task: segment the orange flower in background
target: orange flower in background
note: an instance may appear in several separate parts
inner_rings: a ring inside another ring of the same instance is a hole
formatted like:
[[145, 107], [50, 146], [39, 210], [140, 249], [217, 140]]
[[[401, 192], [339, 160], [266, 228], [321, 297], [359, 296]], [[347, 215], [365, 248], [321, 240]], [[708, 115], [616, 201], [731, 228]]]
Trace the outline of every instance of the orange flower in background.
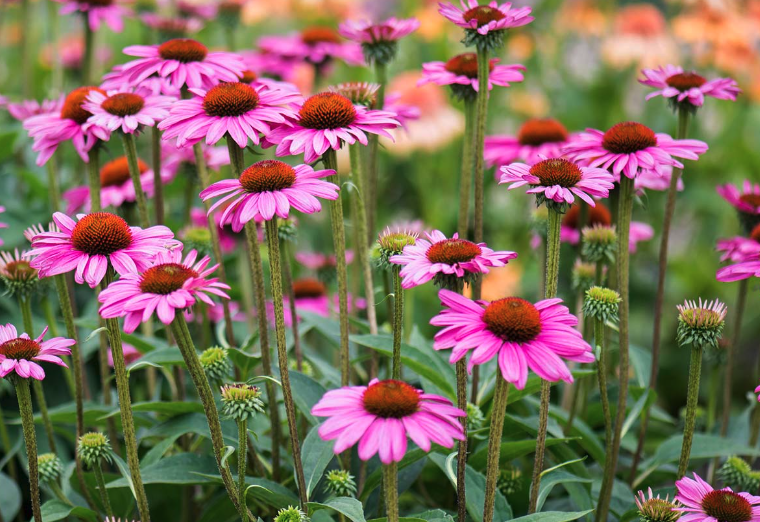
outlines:
[[585, 0], [578, 0], [564, 2], [559, 10], [555, 19], [555, 28], [561, 32], [572, 32], [584, 36], [601, 36], [605, 33], [608, 23], [606, 15], [597, 7], [593, 1]]
[[677, 46], [667, 31], [667, 23], [663, 14], [654, 5], [642, 3], [629, 5], [621, 8], [616, 13], [613, 26], [613, 31], [604, 41], [602, 45], [602, 58], [613, 67], [622, 68], [631, 66], [644, 67], [654, 67], [664, 63], [674, 63], [678, 61]]
[[416, 32], [422, 39], [429, 41], [434, 40], [441, 36], [447, 28], [448, 24], [445, 18], [438, 13], [438, 3], [435, 1], [426, 1], [425, 5], [416, 10], [413, 15], [420, 21], [420, 26]]
[[[521, 264], [517, 261], [513, 259], [508, 266], [490, 268], [488, 273], [483, 276], [482, 291], [482, 299], [486, 301], [494, 301], [509, 296], [516, 295], [520, 295], [521, 291], [520, 282], [523, 272]], [[471, 297], [471, 286], [466, 286], [463, 293], [467, 297]]]

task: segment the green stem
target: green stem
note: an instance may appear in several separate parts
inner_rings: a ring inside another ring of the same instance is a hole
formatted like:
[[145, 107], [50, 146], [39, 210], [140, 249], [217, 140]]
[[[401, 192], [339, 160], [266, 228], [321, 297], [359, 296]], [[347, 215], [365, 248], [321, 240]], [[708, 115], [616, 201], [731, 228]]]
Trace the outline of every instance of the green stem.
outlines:
[[721, 431], [721, 437], [727, 434], [730, 417], [731, 405], [731, 393], [732, 379], [735, 356], [738, 349], [740, 339], [742, 322], [747, 300], [748, 285], [749, 279], [740, 280], [737, 296], [737, 303], [735, 308], [732, 338], [727, 348], [727, 358], [725, 370], [723, 393], [723, 405]]
[[32, 51], [31, 47], [33, 39], [30, 16], [31, 0], [22, 0], [20, 4], [20, 11], [21, 25], [20, 36], [21, 56], [22, 78], [22, 94], [25, 100], [33, 98], [33, 68], [35, 61], [32, 56]]
[[291, 318], [291, 329], [293, 337], [293, 349], [296, 360], [296, 368], [300, 373], [303, 369], [303, 355], [301, 347], [298, 324], [292, 273], [290, 258], [291, 258], [289, 245], [287, 241], [281, 239], [280, 243], [281, 247], [282, 259], [283, 283], [288, 299], [289, 310]]
[[[466, 437], [458, 443], [457, 454], [457, 506], [458, 520], [464, 522], [467, 516], [466, 503], [466, 474], [468, 441], [467, 436], [467, 416], [461, 418], [462, 427]], [[457, 407], [466, 412], [467, 410], [467, 365], [466, 358], [462, 358], [455, 364], [457, 385]]]
[[57, 159], [54, 154], [48, 161], [46, 165], [48, 181], [48, 195], [52, 212], [58, 211], [60, 207], [60, 195], [57, 176], [58, 172], [56, 167]]
[[30, 494], [31, 498], [33, 515], [36, 522], [42, 522], [39, 485], [39, 479], [37, 446], [30, 389], [28, 380], [15, 375], [14, 380], [19, 407], [28, 461], [29, 473]]
[[56, 497], [61, 501], [72, 507], [74, 507], [73, 503], [68, 499], [61, 489], [57, 482], [48, 482], [47, 485], [53, 492]]
[[93, 72], [94, 40], [95, 35], [89, 25], [88, 17], [88, 13], [83, 13], [84, 37], [85, 46], [84, 47], [84, 53], [82, 65], [82, 83], [85, 85], [92, 85], [94, 76]]
[[401, 379], [401, 347], [403, 324], [404, 290], [401, 284], [403, 278], [399, 275], [400, 269], [400, 265], [394, 265], [392, 276], [394, 281], [394, 310], [393, 333], [392, 371], [392, 379]]
[[127, 159], [130, 174], [133, 184], [135, 192], [139, 218], [140, 226], [144, 229], [148, 228], [150, 224], [146, 198], [142, 187], [135, 139], [134, 134], [126, 133], [122, 133], [124, 148]]
[[[347, 274], [345, 254], [345, 232], [344, 227], [342, 201], [339, 193], [338, 198], [330, 202], [331, 225], [336, 259], [336, 267], [338, 286], [339, 304], [340, 340], [340, 353], [341, 385], [346, 387], [349, 383], [350, 370], [348, 305], [347, 292]], [[331, 147], [321, 156], [325, 169], [333, 169], [336, 173], [328, 177], [327, 181], [340, 185], [337, 174], [337, 153]]]
[[399, 522], [398, 489], [398, 467], [396, 462], [387, 465], [383, 465], [383, 485], [385, 496], [385, 502], [387, 522]]
[[545, 298], [552, 298], [557, 296], [559, 270], [560, 244], [560, 235], [562, 215], [549, 206], [548, 211], [546, 258], [546, 275]]
[[464, 104], [465, 123], [463, 140], [462, 157], [462, 162], [460, 176], [459, 210], [458, 217], [458, 233], [461, 238], [466, 238], [469, 230], [469, 210], [473, 178], [474, 159], [473, 154], [474, 125], [476, 104], [474, 100], [469, 99], [465, 99]]
[[[367, 219], [368, 231], [374, 231], [376, 222], [377, 204], [379, 161], [378, 149], [379, 147], [379, 136], [375, 134], [369, 134], [368, 151], [367, 194]], [[375, 108], [381, 110], [384, 108], [385, 91], [387, 80], [387, 65], [383, 63], [374, 62], [375, 81], [379, 86], [376, 96]], [[367, 236], [368, 245], [374, 239], [370, 236]]]
[[53, 54], [51, 90], [52, 97], [59, 97], [63, 86], [63, 67], [60, 50], [57, 46], [60, 34], [60, 22], [57, 10], [57, 4], [54, 2], [47, 2], [47, 14], [50, 25], [49, 43], [53, 50]]
[[89, 152], [89, 160], [87, 164], [89, 189], [91, 205], [91, 212], [97, 212], [101, 211], [101, 193], [100, 170], [99, 160], [100, 146], [96, 144]]
[[716, 360], [710, 369], [709, 378], [708, 397], [707, 420], [707, 433], [711, 432], [717, 420], [717, 409], [720, 385], [721, 369], [721, 365]]
[[496, 489], [500, 465], [500, 451], [505, 415], [508, 402], [509, 384], [497, 369], [496, 381], [491, 416], [488, 447], [484, 505], [483, 522], [493, 522]]
[[[129, 378], [126, 371], [122, 345], [121, 331], [117, 318], [105, 319], [110, 345], [112, 352], [113, 364], [120, 409], [122, 429], [127, 455], [127, 462], [130, 472], [139, 513], [142, 522], [150, 521], [150, 516], [148, 502], [142, 480], [136, 436], [135, 431], [129, 386]], [[114, 274], [113, 268], [109, 265], [104, 281], [103, 288], [107, 288], [113, 280]]]
[[107, 490], [106, 485], [101, 467], [101, 463], [97, 462], [93, 467], [93, 471], [95, 476], [97, 485], [102, 503], [108, 517], [113, 517], [114, 513], [110, 503], [110, 501]]
[[687, 407], [684, 430], [683, 440], [677, 475], [679, 479], [684, 476], [688, 468], [693, 438], [696, 422], [696, 412], [698, 401], [701, 372], [702, 352], [702, 345], [692, 345], [689, 372], [689, 376], [687, 396]]
[[272, 297], [274, 306], [276, 339], [280, 376], [291, 442], [296, 479], [302, 511], [306, 509], [307, 500], [305, 479], [301, 457], [301, 452], [297, 427], [295, 406], [290, 385], [284, 316], [283, 300], [277, 218], [276, 217], [266, 222], [266, 235], [268, 240]]
[[161, 176], [161, 132], [156, 125], [152, 129], [152, 167], [154, 175], [154, 208], [156, 224], [162, 225], [164, 222], [163, 182]]
[[247, 453], [246, 455], [248, 438], [247, 431], [247, 420], [238, 421], [238, 496], [243, 522], [247, 521], [246, 485]]
[[607, 457], [604, 463], [602, 485], [600, 492], [599, 500], [600, 508], [603, 498], [601, 492], [606, 491], [614, 477], [614, 469], [612, 466], [612, 461], [609, 457], [612, 450], [612, 421], [609, 401], [607, 389], [607, 352], [605, 330], [604, 322], [594, 318], [594, 339], [596, 344], [599, 348], [599, 358], [597, 362], [597, 371], [602, 409], [604, 419], [605, 435], [605, 450]]
[[[484, 163], [483, 152], [488, 110], [488, 102], [489, 92], [488, 88], [489, 70], [489, 61], [487, 48], [477, 47], [478, 78], [479, 88], [476, 99], [474, 143], [474, 164], [473, 168], [474, 186], [474, 225], [473, 242], [478, 243], [483, 242], [484, 232]], [[472, 298], [478, 301], [481, 297], [482, 279], [478, 278], [472, 284]]]

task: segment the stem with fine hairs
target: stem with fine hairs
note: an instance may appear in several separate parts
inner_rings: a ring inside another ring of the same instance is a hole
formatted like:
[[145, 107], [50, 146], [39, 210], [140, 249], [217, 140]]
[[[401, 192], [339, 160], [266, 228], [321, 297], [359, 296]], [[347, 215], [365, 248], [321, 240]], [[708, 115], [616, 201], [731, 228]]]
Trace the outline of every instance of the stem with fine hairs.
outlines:
[[[377, 202], [379, 162], [378, 150], [379, 146], [379, 136], [375, 134], [370, 134], [368, 138], [367, 157], [368, 155], [367, 190], [367, 228], [368, 232], [374, 231], [376, 222]], [[383, 110], [385, 97], [385, 92], [387, 80], [387, 64], [375, 61], [374, 65], [375, 81], [379, 86], [376, 94], [375, 109]], [[373, 236], [367, 236], [365, 240], [369, 243], [373, 240]]]
[[392, 271], [392, 276], [394, 283], [394, 309], [393, 332], [392, 369], [392, 378], [397, 380], [401, 379], [401, 374], [402, 370], [401, 363], [401, 347], [403, 324], [404, 290], [401, 283], [402, 279], [400, 275], [400, 265], [394, 265]]
[[392, 462], [391, 464], [383, 465], [383, 488], [385, 495], [385, 503], [387, 522], [399, 522], [398, 491], [398, 466], [396, 462]]
[[679, 479], [683, 477], [687, 470], [690, 458], [691, 449], [696, 422], [696, 413], [698, 401], [700, 383], [702, 354], [703, 346], [694, 344], [691, 350], [691, 352], [688, 383], [686, 413], [682, 446], [677, 475]]
[[156, 224], [161, 225], [164, 223], [164, 212], [163, 189], [163, 184], [161, 174], [161, 133], [157, 125], [152, 128], [152, 164], [154, 184], [154, 211]]
[[134, 187], [140, 225], [143, 229], [148, 228], [150, 224], [146, 199], [141, 183], [139, 166], [135, 139], [134, 134], [122, 132], [123, 143], [129, 169], [130, 176]]
[[497, 482], [500, 468], [500, 453], [502, 436], [507, 404], [508, 404], [509, 384], [502, 376], [500, 370], [497, 369], [496, 382], [492, 407], [488, 447], [485, 492], [483, 522], [493, 522]]
[[42, 522], [39, 486], [39, 479], [37, 446], [30, 389], [29, 380], [16, 375], [12, 375], [12, 381], [15, 385], [21, 420], [28, 462], [29, 474], [30, 493], [32, 504], [32, 510], [35, 521]]

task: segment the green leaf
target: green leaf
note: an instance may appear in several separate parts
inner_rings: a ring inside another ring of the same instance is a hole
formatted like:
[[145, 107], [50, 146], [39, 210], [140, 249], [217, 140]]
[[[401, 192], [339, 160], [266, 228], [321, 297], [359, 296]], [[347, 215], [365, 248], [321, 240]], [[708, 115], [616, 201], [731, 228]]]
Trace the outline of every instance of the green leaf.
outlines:
[[579, 477], [560, 469], [556, 469], [547, 473], [542, 477], [537, 502], [537, 511], [540, 511], [546, 499], [556, 485], [568, 483], [591, 483], [593, 479]]
[[311, 414], [311, 410], [327, 391], [324, 387], [313, 379], [303, 374], [296, 371], [289, 372], [294, 401], [298, 409], [308, 420], [313, 425], [319, 423], [318, 419]]
[[411, 518], [419, 520], [424, 520], [428, 522], [454, 522], [454, 518], [450, 515], [444, 511], [440, 509], [435, 509], [420, 513], [414, 514]]
[[621, 435], [621, 439], [624, 438], [630, 428], [643, 410], [651, 406], [655, 402], [657, 395], [655, 391], [647, 388], [646, 393], [642, 393], [641, 397], [637, 401], [630, 410], [623, 424]]
[[331, 509], [340, 513], [353, 522], [365, 522], [362, 503], [357, 499], [349, 497], [335, 497], [321, 503], [313, 502], [308, 503], [309, 514], [322, 509]]
[[538, 513], [517, 518], [512, 520], [512, 522], [569, 522], [574, 521], [594, 511], [592, 510], [585, 510], [587, 511], [575, 512], [557, 512], [557, 511]]
[[145, 354], [139, 359], [131, 364], [127, 368], [128, 372], [143, 368], [150, 367], [184, 366], [184, 361], [178, 349], [176, 348], [167, 348], [165, 349], [158, 349]]
[[[167, 457], [141, 470], [142, 479], [144, 484], [156, 484], [160, 483], [169, 484], [201, 484], [213, 482], [213, 479], [206, 478], [202, 475], [211, 475], [218, 474], [218, 469], [214, 457], [210, 455], [199, 455], [188, 453], [182, 453]], [[126, 479], [122, 478], [107, 484], [107, 488], [114, 488], [125, 487], [129, 485]]]
[[[200, 403], [192, 401], [181, 402], [161, 401], [155, 401], [153, 402], [142, 402], [132, 404], [132, 410], [136, 412], [147, 412], [156, 413], [173, 416], [190, 413], [204, 413], [203, 407]], [[116, 408], [115, 410], [97, 420], [104, 420], [110, 417], [120, 415], [120, 409]]]
[[[210, 439], [210, 433], [207, 420], [204, 414], [194, 413], [179, 415], [152, 427], [144, 434], [144, 437], [158, 437], [160, 438], [191, 433]], [[226, 445], [237, 445], [238, 434], [237, 429], [233, 421], [222, 421], [221, 423], [224, 438]]]
[[71, 506], [59, 500], [53, 500], [47, 502], [41, 506], [41, 517], [44, 522], [54, 522], [59, 520], [63, 520], [70, 516], [76, 517], [89, 522], [98, 522], [99, 518], [96, 512], [80, 506]]
[[[129, 487], [135, 499], [137, 498], [134, 486], [128, 466], [121, 457], [113, 452], [111, 452], [111, 456], [116, 465], [123, 477], [123, 479], [120, 479], [111, 483], [112, 485], [115, 482], [124, 481], [125, 485]], [[143, 479], [144, 482], [144, 476]]]
[[168, 437], [161, 440], [143, 456], [140, 465], [141, 469], [154, 464], [158, 462], [163, 456], [174, 444], [181, 435], [174, 435], [169, 437]]
[[13, 520], [20, 509], [21, 503], [21, 492], [17, 484], [7, 475], [3, 473], [0, 473], [0, 513], [2, 516], [3, 520]]
[[636, 345], [631, 344], [629, 349], [631, 365], [633, 367], [634, 373], [638, 386], [642, 388], [648, 388], [652, 362], [652, 355], [650, 351]]
[[[499, 461], [501, 465], [522, 456], [535, 452], [536, 442], [535, 438], [523, 440], [504, 442], [501, 444], [500, 457]], [[488, 450], [487, 446], [483, 446], [482, 448], [470, 456], [468, 463], [476, 469], [485, 469], [487, 458]], [[578, 439], [568, 438], [555, 438], [547, 437], [546, 442], [546, 447], [550, 447], [554, 445], [566, 443]]]
[[326, 441], [322, 440], [318, 433], [319, 426], [314, 426], [309, 432], [303, 442], [302, 449], [302, 461], [306, 484], [307, 498], [310, 497], [323, 475], [325, 470], [334, 456], [333, 447], [335, 441]]

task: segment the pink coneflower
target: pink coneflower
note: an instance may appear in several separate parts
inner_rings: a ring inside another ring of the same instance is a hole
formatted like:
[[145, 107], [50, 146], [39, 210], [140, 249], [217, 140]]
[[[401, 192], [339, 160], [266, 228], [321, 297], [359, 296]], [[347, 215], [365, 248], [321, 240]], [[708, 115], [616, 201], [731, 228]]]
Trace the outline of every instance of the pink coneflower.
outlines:
[[514, 163], [501, 167], [502, 174], [498, 184], [506, 184], [510, 182], [509, 191], [527, 184], [531, 187], [525, 192], [529, 194], [536, 194], [539, 201], [548, 200], [561, 204], [573, 204], [576, 196], [593, 207], [596, 203], [593, 198], [605, 198], [609, 196], [609, 192], [614, 186], [612, 175], [605, 169], [599, 168], [578, 166], [572, 161], [562, 158], [553, 158], [540, 161], [531, 166], [524, 163]]
[[[100, 171], [100, 183], [101, 189], [100, 194], [102, 207], [120, 207], [126, 202], [136, 202], [136, 195], [130, 175], [127, 156], [121, 156], [104, 164]], [[89, 186], [77, 186], [63, 193], [62, 197], [67, 203], [66, 214], [71, 214], [80, 209], [90, 210], [90, 191]], [[154, 193], [154, 178], [153, 171], [143, 160], [138, 158], [138, 167], [143, 191], [151, 198]], [[165, 163], [161, 172], [161, 179], [163, 183], [169, 183], [175, 176], [177, 170], [171, 170]]]
[[32, 239], [33, 250], [28, 254], [32, 258], [31, 266], [39, 270], [41, 277], [47, 277], [75, 270], [75, 281], [80, 284], [87, 282], [92, 289], [101, 282], [110, 263], [116, 272], [123, 276], [149, 267], [154, 256], [168, 248], [176, 247], [179, 242], [173, 239], [173, 233], [166, 226], [155, 226], [144, 229], [129, 226], [121, 217], [105, 212], [98, 212], [80, 216], [77, 222], [59, 211], [53, 215], [53, 220], [61, 232], [43, 232], [35, 235]]
[[351, 386], [328, 391], [311, 410], [312, 415], [329, 418], [320, 425], [319, 434], [323, 440], [335, 440], [334, 451], [338, 455], [358, 442], [358, 455], [363, 460], [370, 460], [377, 452], [382, 463], [387, 464], [401, 461], [407, 450], [407, 436], [424, 451], [430, 451], [432, 442], [451, 449], [455, 440], [464, 440], [465, 436], [459, 418], [466, 416], [465, 412], [453, 406], [449, 400], [441, 396], [425, 393], [402, 381], [373, 379], [368, 386]]
[[654, 229], [649, 224], [640, 222], [633, 221], [630, 223], [629, 242], [629, 251], [634, 254], [637, 250], [637, 243], [644, 241], [648, 241], [654, 237]]
[[513, 9], [511, 2], [500, 5], [495, 1], [491, 1], [488, 5], [479, 5], [478, 0], [460, 0], [461, 9], [452, 3], [439, 3], [439, 13], [458, 26], [468, 30], [476, 31], [479, 35], [486, 35], [490, 32], [499, 31], [515, 27], [523, 26], [533, 21], [530, 7], [525, 7]]
[[438, 295], [445, 309], [429, 323], [445, 328], [436, 334], [434, 344], [436, 350], [453, 348], [449, 362], [455, 363], [464, 357], [472, 350], [469, 366], [482, 364], [498, 356], [498, 362], [503, 378], [520, 389], [524, 388], [527, 381], [529, 368], [545, 380], [573, 382], [573, 376], [562, 359], [585, 363], [594, 361], [593, 351], [576, 328], [578, 320], [562, 303], [558, 298], [539, 301], [535, 305], [521, 298], [509, 297], [490, 302], [474, 301], [449, 290], [441, 289]]
[[717, 186], [716, 189], [720, 196], [735, 208], [746, 231], [749, 232], [760, 222], [760, 184], [753, 183], [749, 180], [744, 180], [741, 191], [735, 184], [726, 184]]
[[[580, 242], [581, 236], [581, 230], [579, 230], [580, 208], [577, 204], [570, 207], [562, 219], [560, 231], [560, 240], [569, 244], [576, 245]], [[586, 220], [584, 227], [602, 226], [607, 227], [612, 227], [612, 218], [609, 209], [602, 203], [597, 201], [595, 207], [589, 207]], [[638, 241], [646, 241], [652, 238], [654, 234], [654, 230], [650, 225], [640, 222], [632, 221], [630, 226], [629, 241], [629, 252], [636, 253]]]
[[109, 28], [115, 32], [121, 32], [123, 29], [123, 18], [133, 15], [131, 9], [121, 5], [115, 0], [55, 0], [63, 4], [59, 13], [63, 15], [79, 12], [85, 14], [87, 18], [89, 26], [92, 31], [98, 31], [100, 27], [101, 23], [105, 23]]
[[165, 250], [156, 255], [150, 267], [139, 273], [122, 274], [121, 278], [99, 293], [98, 300], [103, 304], [98, 311], [103, 318], [125, 317], [124, 332], [131, 333], [143, 322], [149, 319], [154, 311], [161, 322], [167, 325], [174, 320], [176, 310], [182, 310], [192, 306], [199, 300], [211, 306], [215, 304], [207, 294], [212, 294], [229, 300], [229, 296], [223, 291], [229, 289], [229, 285], [219, 282], [217, 278], [206, 278], [217, 269], [218, 264], [207, 268], [211, 258], [205, 256], [196, 262], [197, 254], [196, 250], [190, 250], [183, 262], [181, 249]]
[[747, 252], [743, 259], [737, 263], [719, 269], [716, 274], [716, 280], [723, 282], [732, 282], [745, 279], [752, 277], [760, 277], [760, 249], [753, 253]]
[[363, 44], [374, 44], [386, 42], [395, 42], [419, 29], [420, 22], [416, 18], [400, 19], [392, 17], [381, 22], [373, 22], [368, 20], [360, 21], [346, 21], [340, 24], [339, 29], [340, 35], [350, 40]]
[[417, 239], [414, 245], [405, 246], [402, 254], [389, 257], [391, 263], [403, 266], [399, 274], [403, 279], [402, 287], [406, 289], [423, 284], [431, 280], [438, 284], [450, 278], [469, 278], [478, 274], [488, 273], [490, 267], [504, 266], [508, 261], [517, 257], [516, 252], [506, 251], [494, 251], [481, 242], [477, 244], [459, 237], [456, 232], [452, 238], [447, 238], [441, 231], [435, 230], [426, 234], [427, 239]]
[[197, 97], [187, 100], [181, 100], [172, 106], [170, 116], [158, 126], [164, 133], [164, 139], [176, 138], [178, 147], [192, 145], [204, 139], [206, 144], [211, 145], [216, 143], [228, 133], [241, 148], [246, 147], [249, 138], [257, 146], [260, 142], [260, 134], [269, 134], [273, 124], [285, 124], [291, 118], [296, 118], [296, 111], [292, 106], [300, 101], [301, 97], [298, 93], [251, 86], [237, 81], [220, 83], [207, 91], [200, 89], [190, 89]]
[[20, 377], [41, 380], [45, 379], [45, 372], [37, 362], [48, 362], [64, 367], [68, 367], [59, 356], [64, 355], [70, 355], [71, 351], [69, 347], [75, 344], [75, 340], [58, 337], [53, 338], [46, 341], [42, 341], [48, 330], [47, 326], [37, 339], [32, 340], [27, 333], [23, 333], [19, 336], [15, 327], [9, 323], [4, 326], [0, 325], [0, 377], [5, 378], [9, 373], [14, 372]]
[[[51, 69], [55, 67], [56, 61], [59, 61], [63, 68], [72, 71], [81, 72], [85, 49], [85, 45], [84, 38], [78, 34], [65, 36], [57, 41], [51, 42], [44, 47], [41, 54], [41, 61], [46, 68]], [[108, 47], [96, 47], [94, 51], [94, 59], [101, 63], [107, 63], [111, 61], [112, 53]]]
[[[136, 349], [133, 345], [127, 343], [123, 343], [122, 346], [123, 353], [125, 365], [129, 365], [142, 357], [142, 353]], [[107, 357], [108, 366], [112, 368], [114, 367], [114, 363], [112, 350], [109, 347]]]
[[60, 110], [56, 110], [31, 117], [22, 124], [34, 141], [32, 149], [39, 153], [35, 163], [40, 166], [45, 164], [57, 149], [61, 143], [70, 140], [78, 154], [85, 162], [89, 162], [88, 152], [94, 146], [97, 141], [95, 134], [97, 128], [87, 123], [89, 118], [92, 114], [83, 107], [89, 93], [95, 91], [104, 94], [106, 93], [97, 87], [86, 86], [75, 89], [68, 94]]
[[404, 97], [403, 93], [391, 92], [385, 96], [385, 104], [383, 108], [386, 112], [394, 113], [402, 128], [407, 129], [409, 123], [420, 119], [422, 115], [422, 111], [418, 106], [407, 103], [404, 101]]
[[245, 68], [242, 59], [236, 54], [224, 52], [209, 52], [206, 46], [195, 40], [189, 39], [173, 39], [159, 45], [147, 46], [130, 46], [123, 49], [125, 54], [140, 58], [122, 65], [122, 70], [125, 80], [131, 85], [138, 85], [153, 74], [169, 79], [171, 86], [178, 90], [184, 87], [192, 89], [209, 89], [220, 82], [236, 82]]
[[760, 401], [760, 386], [759, 386], [755, 388], [754, 393], [757, 394], [759, 394], [758, 395], [757, 399], [759, 403]]
[[118, 91], [109, 91], [105, 94], [94, 90], [89, 93], [83, 107], [87, 111], [92, 114], [85, 125], [88, 130], [91, 126], [95, 136], [104, 141], [109, 141], [111, 132], [119, 130], [126, 134], [136, 133], [140, 125], [152, 127], [169, 116], [169, 109], [175, 101], [174, 97], [150, 94], [149, 91], [139, 89], [134, 91], [130, 88], [126, 87]]
[[354, 104], [347, 98], [335, 92], [323, 92], [310, 97], [303, 104], [298, 112], [297, 118], [292, 127], [282, 126], [274, 130], [267, 138], [267, 142], [277, 144], [277, 156], [304, 154], [304, 158], [307, 163], [315, 162], [328, 148], [339, 150], [343, 143], [353, 144], [357, 141], [366, 146], [368, 142], [367, 133], [390, 137], [387, 130], [399, 126], [394, 114], [384, 111], [370, 110], [363, 106]]
[[745, 492], [735, 493], [729, 487], [717, 491], [694, 472], [694, 479], [684, 477], [676, 482], [677, 493], [674, 500], [681, 502], [685, 506], [674, 509], [685, 514], [678, 520], [682, 522], [721, 522], [725, 521], [738, 522], [755, 522], [760, 521], [760, 496], [755, 496]]
[[735, 101], [737, 96], [741, 91], [737, 85], [736, 81], [730, 78], [718, 78], [710, 81], [693, 71], [686, 71], [680, 66], [669, 65], [656, 69], [643, 69], [642, 73], [645, 77], [638, 82], [658, 89], [646, 96], [646, 100], [660, 95], [676, 104], [685, 102], [694, 107], [699, 107], [703, 106], [705, 95], [718, 99]]
[[716, 249], [721, 255], [720, 262], [729, 261], [736, 263], [751, 260], [758, 257], [760, 253], [760, 225], [756, 225], [748, 237], [738, 236], [727, 239], [718, 239]]
[[350, 65], [361, 65], [365, 62], [361, 46], [353, 42], [347, 42], [342, 40], [338, 32], [329, 27], [321, 26], [311, 26], [298, 33], [292, 33], [288, 35], [280, 35], [266, 36], [259, 39], [258, 46], [263, 52], [294, 61], [304, 61], [318, 67], [325, 66], [334, 59], [339, 59]]
[[[470, 96], [478, 91], [479, 87], [477, 57], [475, 53], [466, 53], [455, 56], [446, 62], [439, 61], [422, 63], [422, 79], [417, 83], [421, 85], [430, 82], [440, 85], [467, 86], [472, 88]], [[497, 57], [489, 60], [488, 90], [492, 90], [494, 85], [509, 87], [511, 82], [522, 82], [525, 78], [520, 71], [525, 70], [524, 66], [519, 64], [503, 65], [497, 65], [500, 60]], [[459, 97], [463, 97], [459, 91], [454, 91]]]
[[[673, 166], [663, 166], [661, 174], [650, 170], [641, 171], [634, 181], [634, 189], [638, 195], [643, 195], [646, 190], [651, 190], [664, 192], [668, 190], [670, 185], [673, 171]], [[679, 176], [677, 183], [677, 191], [684, 191], [683, 177]], [[619, 183], [620, 179], [620, 174], [614, 176], [615, 182]]]
[[[305, 277], [293, 281], [293, 289], [296, 311], [300, 322], [300, 312], [308, 312], [323, 317], [328, 317], [339, 309], [339, 295], [336, 293], [330, 296], [324, 283], [316, 279]], [[347, 312], [351, 314], [354, 309], [362, 310], [366, 308], [366, 300], [359, 298], [354, 298], [349, 292], [347, 301], [348, 305]], [[286, 295], [284, 299], [284, 320], [287, 327], [291, 327], [293, 320], [289, 306], [289, 299]], [[267, 316], [274, 322], [274, 306], [271, 302], [267, 302]]]
[[[307, 268], [315, 271], [319, 271], [327, 269], [334, 269], [336, 265], [336, 259], [335, 255], [331, 254], [330, 255], [317, 252], [299, 251], [294, 254], [295, 260], [302, 265]], [[352, 250], [346, 250], [345, 255], [347, 265], [352, 263], [354, 258], [354, 254]]]
[[697, 140], [676, 140], [663, 133], [655, 133], [644, 125], [634, 122], [622, 122], [615, 125], [605, 132], [594, 129], [588, 129], [572, 140], [564, 149], [568, 158], [581, 162], [590, 166], [609, 169], [616, 175], [623, 174], [629, 178], [635, 178], [640, 171], [651, 171], [661, 175], [665, 166], [684, 167], [675, 157], [695, 160], [708, 149], [707, 143]]
[[543, 118], [539, 119], [530, 119], [524, 122], [515, 136], [502, 135], [486, 136], [484, 146], [484, 158], [488, 166], [511, 164], [515, 161], [521, 161], [531, 165], [547, 158], [556, 158], [562, 156], [562, 149], [568, 142], [569, 135], [565, 127], [557, 120], [550, 118]]
[[316, 171], [308, 165], [300, 165], [293, 167], [283, 162], [275, 160], [263, 160], [252, 165], [243, 171], [238, 179], [230, 179], [216, 182], [200, 193], [201, 199], [206, 200], [222, 196], [209, 210], [209, 214], [222, 204], [234, 198], [224, 211], [222, 217], [222, 224], [231, 224], [233, 231], [238, 232], [252, 219], [270, 220], [276, 215], [284, 219], [288, 218], [291, 207], [303, 213], [315, 213], [322, 209], [317, 197], [332, 200], [337, 199], [339, 187], [333, 184], [320, 179], [334, 174], [334, 170], [322, 170]]
[[64, 104], [65, 96], [59, 98], [54, 100], [43, 100], [41, 103], [35, 100], [25, 100], [19, 103], [7, 103], [7, 109], [10, 115], [15, 119], [22, 122], [33, 116], [48, 113], [60, 112]]

